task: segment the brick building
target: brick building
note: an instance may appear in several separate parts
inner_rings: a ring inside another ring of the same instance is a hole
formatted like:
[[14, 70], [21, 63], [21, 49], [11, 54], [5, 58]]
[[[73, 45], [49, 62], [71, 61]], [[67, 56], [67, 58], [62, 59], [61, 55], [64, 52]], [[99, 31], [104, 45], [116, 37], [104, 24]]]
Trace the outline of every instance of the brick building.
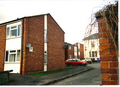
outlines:
[[64, 44], [64, 32], [61, 28], [53, 18], [50, 14], [40, 14], [42, 15], [38, 15], [25, 17], [7, 22], [0, 24], [0, 66], [0, 71], [9, 70], [13, 69], [13, 73], [18, 73], [22, 75], [33, 73], [41, 72], [54, 70], [61, 69], [65, 68], [65, 61], [64, 63], [65, 57], [65, 49], [63, 48]]
[[78, 49], [77, 48], [78, 52], [77, 55], [78, 53], [78, 58], [82, 60], [83, 58], [84, 60], [84, 45], [80, 43], [76, 43], [73, 45], [76, 45]]
[[78, 58], [78, 53], [77, 55], [78, 51], [77, 49], [79, 48], [77, 46], [69, 43], [65, 42], [64, 46], [62, 47], [65, 48], [65, 60], [69, 58]]

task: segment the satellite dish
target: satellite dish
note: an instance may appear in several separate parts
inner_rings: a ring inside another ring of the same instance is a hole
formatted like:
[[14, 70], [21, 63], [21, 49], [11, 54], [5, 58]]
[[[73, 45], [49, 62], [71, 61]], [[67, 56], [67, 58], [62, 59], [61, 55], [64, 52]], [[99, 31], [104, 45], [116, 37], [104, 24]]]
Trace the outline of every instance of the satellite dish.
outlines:
[[31, 47], [31, 44], [29, 43], [27, 44], [26, 45], [27, 48]]

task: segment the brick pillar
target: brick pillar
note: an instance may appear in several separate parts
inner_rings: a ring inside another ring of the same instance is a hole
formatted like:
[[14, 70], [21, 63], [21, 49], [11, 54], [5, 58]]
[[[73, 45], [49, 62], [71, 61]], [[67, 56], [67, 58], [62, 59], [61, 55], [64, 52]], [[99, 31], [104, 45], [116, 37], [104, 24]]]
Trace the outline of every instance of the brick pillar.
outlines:
[[84, 45], [82, 44], [80, 44], [80, 59], [84, 59]]
[[4, 64], [5, 52], [5, 48], [6, 34], [6, 25], [2, 25], [1, 27], [0, 25], [0, 71], [3, 71], [4, 69]]
[[101, 75], [102, 85], [118, 85], [118, 56], [117, 56], [118, 54], [116, 48], [115, 50], [114, 39], [113, 41], [110, 29], [110, 24], [106, 22], [107, 21], [103, 18], [98, 18], [99, 34], [99, 41], [100, 47], [99, 45], [100, 53], [100, 61], [101, 71]]

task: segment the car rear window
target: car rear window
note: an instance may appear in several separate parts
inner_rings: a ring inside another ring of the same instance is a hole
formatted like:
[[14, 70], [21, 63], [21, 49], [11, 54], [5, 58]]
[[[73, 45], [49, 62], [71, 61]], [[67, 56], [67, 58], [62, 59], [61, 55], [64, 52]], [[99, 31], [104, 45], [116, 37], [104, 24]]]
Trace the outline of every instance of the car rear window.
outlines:
[[77, 61], [75, 60], [80, 61], [80, 59], [79, 59], [69, 59], [66, 61]]
[[68, 59], [67, 61], [72, 61], [72, 59]]
[[68, 61], [75, 61], [75, 59], [68, 59]]
[[77, 59], [77, 61], [80, 61], [80, 59]]

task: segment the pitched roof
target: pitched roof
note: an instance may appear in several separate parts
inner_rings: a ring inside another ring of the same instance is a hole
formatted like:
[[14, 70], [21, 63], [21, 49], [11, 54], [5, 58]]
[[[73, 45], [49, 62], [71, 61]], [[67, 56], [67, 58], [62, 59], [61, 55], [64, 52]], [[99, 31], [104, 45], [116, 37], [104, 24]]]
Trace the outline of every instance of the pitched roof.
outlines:
[[76, 47], [78, 46], [65, 42], [64, 46], [63, 47], [63, 48], [67, 48], [68, 45], [72, 46], [76, 46]]
[[76, 45], [68, 43], [69, 42], [65, 42], [65, 45], [77, 46]]
[[50, 15], [51, 17], [55, 22], [61, 29], [65, 34], [65, 32], [63, 30], [58, 24], [55, 20], [50, 14], [51, 13], [45, 13], [47, 14], [42, 14], [30, 16], [26, 16], [21, 18], [17, 18], [17, 19], [6, 22], [2, 23], [0, 23], [0, 27], [2, 25], [10, 24], [9, 23], [17, 21], [22, 20], [26, 18], [36, 17], [39, 16], [46, 15]]
[[89, 36], [83, 39], [84, 40], [96, 39], [100, 38], [99, 37], [98, 33], [96, 33], [94, 34]]
[[44, 15], [50, 14], [48, 12], [47, 14], [43, 14], [30, 16], [26, 16], [21, 18], [19, 18], [9, 21], [2, 23], [0, 23], [0, 25], [5, 25], [11, 22], [17, 21], [20, 20], [27, 18], [39, 16]]

